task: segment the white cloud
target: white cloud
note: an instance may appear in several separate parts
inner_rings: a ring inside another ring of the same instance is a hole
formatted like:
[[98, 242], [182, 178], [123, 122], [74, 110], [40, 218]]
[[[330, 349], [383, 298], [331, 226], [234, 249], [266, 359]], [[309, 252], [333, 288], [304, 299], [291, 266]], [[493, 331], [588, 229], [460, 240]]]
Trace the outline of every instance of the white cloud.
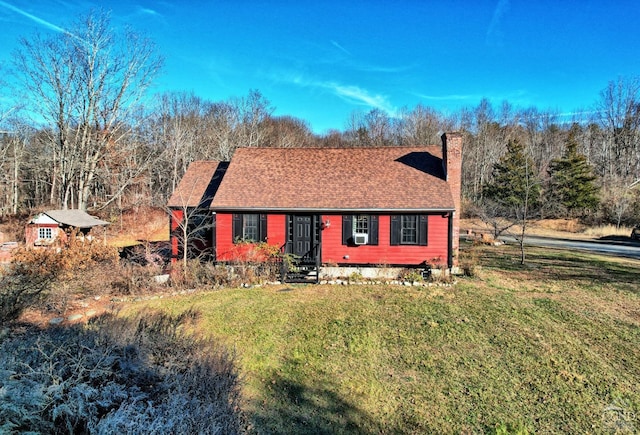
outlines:
[[351, 53], [345, 48], [337, 42], [333, 40], [330, 41], [332, 45], [344, 53], [350, 56], [351, 56]]
[[4, 7], [29, 19], [45, 27], [58, 32], [63, 33], [69, 33], [67, 30], [47, 21], [29, 13], [21, 9], [3, 1], [0, 1], [0, 6]]
[[160, 14], [155, 10], [151, 9], [140, 6], [138, 7], [138, 11], [142, 14], [150, 15], [154, 16], [158, 16]]
[[420, 94], [415, 94], [419, 97], [426, 100], [435, 101], [459, 101], [478, 100], [483, 97], [479, 95], [467, 94], [469, 95], [459, 94], [443, 95], [439, 96]]
[[508, 0], [498, 0], [498, 3], [495, 8], [486, 35], [486, 43], [491, 46], [501, 47], [504, 41], [504, 37], [501, 25], [504, 15], [508, 12], [510, 5]]
[[529, 93], [526, 90], [520, 89], [505, 93], [501, 93], [489, 92], [481, 94], [459, 94], [437, 95], [430, 95], [418, 93], [412, 94], [424, 100], [430, 101], [475, 104], [483, 99], [487, 99], [493, 103], [498, 104], [504, 101], [519, 105], [526, 105], [530, 103], [531, 97]]
[[289, 76], [285, 75], [279, 75], [275, 76], [276, 80], [281, 81], [286, 81], [302, 87], [308, 87], [328, 90], [338, 97], [350, 103], [369, 107], [379, 109], [394, 117], [397, 112], [397, 108], [392, 105], [386, 96], [374, 93], [355, 85], [347, 85], [332, 81], [321, 81], [308, 79], [299, 74], [290, 74]]

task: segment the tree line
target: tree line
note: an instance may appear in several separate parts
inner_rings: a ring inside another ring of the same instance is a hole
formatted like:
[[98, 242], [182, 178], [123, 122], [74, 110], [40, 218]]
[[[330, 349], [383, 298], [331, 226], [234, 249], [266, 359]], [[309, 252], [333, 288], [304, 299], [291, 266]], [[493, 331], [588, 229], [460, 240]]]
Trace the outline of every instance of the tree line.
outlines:
[[[239, 146], [295, 147], [302, 146], [328, 147], [393, 146], [439, 143], [441, 132], [457, 130], [464, 134], [463, 167], [463, 191], [466, 213], [514, 214], [496, 189], [509, 167], [510, 150], [517, 149], [538, 192], [529, 212], [542, 217], [578, 217], [595, 222], [632, 224], [640, 217], [640, 188], [633, 185], [640, 177], [640, 79], [621, 77], [606, 84], [590, 109], [571, 116], [535, 108], [516, 108], [506, 101], [497, 107], [487, 100], [449, 115], [423, 105], [403, 109], [395, 117], [377, 109], [366, 112], [356, 111], [346, 120], [344, 129], [315, 135], [307, 122], [292, 116], [274, 116], [274, 107], [258, 90], [224, 101], [210, 101], [188, 92], [176, 92], [150, 95], [149, 89], [164, 65], [152, 42], [130, 29], [117, 33], [111, 26], [108, 12], [92, 12], [70, 25], [67, 32], [44, 36], [39, 34], [20, 39], [9, 74], [15, 95], [0, 101], [22, 101], [21, 105], [0, 106], [0, 215], [45, 207], [90, 209], [107, 214], [142, 205], [163, 206], [189, 165], [194, 159], [229, 160]], [[7, 82], [1, 89], [13, 89]]]

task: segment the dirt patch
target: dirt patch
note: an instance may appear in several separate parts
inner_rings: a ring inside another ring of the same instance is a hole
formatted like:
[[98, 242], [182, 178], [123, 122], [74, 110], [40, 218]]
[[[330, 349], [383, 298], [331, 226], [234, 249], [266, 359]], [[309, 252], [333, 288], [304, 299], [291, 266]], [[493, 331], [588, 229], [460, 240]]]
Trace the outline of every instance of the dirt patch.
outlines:
[[65, 324], [86, 323], [90, 318], [98, 316], [105, 313], [111, 313], [115, 312], [120, 304], [113, 301], [111, 297], [107, 296], [95, 296], [97, 297], [85, 298], [76, 300], [69, 302], [67, 309], [63, 312], [52, 310], [44, 310], [28, 309], [18, 319], [19, 322], [32, 324], [36, 326], [43, 327], [55, 324]]

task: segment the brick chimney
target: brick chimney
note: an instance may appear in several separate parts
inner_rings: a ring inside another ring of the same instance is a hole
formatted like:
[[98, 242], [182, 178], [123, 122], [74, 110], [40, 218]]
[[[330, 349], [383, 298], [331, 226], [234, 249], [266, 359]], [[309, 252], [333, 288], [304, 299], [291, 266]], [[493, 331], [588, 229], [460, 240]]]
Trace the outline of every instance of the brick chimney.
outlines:
[[457, 265], [457, 261], [459, 245], [461, 204], [462, 152], [462, 134], [455, 132], [442, 134], [442, 138], [443, 167], [446, 181], [449, 184], [455, 208], [451, 221], [452, 239], [450, 245], [453, 262], [450, 266]]

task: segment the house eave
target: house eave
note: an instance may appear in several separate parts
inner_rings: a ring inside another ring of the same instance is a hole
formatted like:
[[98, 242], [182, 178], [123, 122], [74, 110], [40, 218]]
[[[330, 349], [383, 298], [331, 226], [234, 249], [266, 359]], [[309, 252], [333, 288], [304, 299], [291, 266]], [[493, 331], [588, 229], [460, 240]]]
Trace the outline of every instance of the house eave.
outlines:
[[455, 207], [423, 208], [312, 208], [300, 207], [302, 208], [279, 207], [212, 207], [211, 210], [215, 212], [228, 212], [251, 213], [285, 213], [296, 214], [307, 213], [336, 214], [349, 213], [354, 214], [363, 213], [386, 214], [419, 213], [431, 213], [435, 214], [455, 212]]

